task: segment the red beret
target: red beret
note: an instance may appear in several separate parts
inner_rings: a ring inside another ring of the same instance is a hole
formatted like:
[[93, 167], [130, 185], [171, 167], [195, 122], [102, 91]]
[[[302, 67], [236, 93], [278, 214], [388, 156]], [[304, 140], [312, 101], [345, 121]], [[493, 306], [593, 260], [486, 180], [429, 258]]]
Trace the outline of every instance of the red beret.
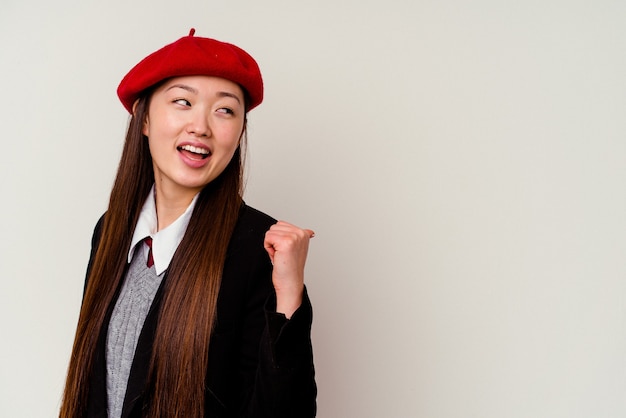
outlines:
[[261, 103], [263, 99], [263, 83], [260, 71], [257, 63], [248, 53], [234, 45], [203, 37], [194, 37], [195, 29], [191, 29], [189, 34], [149, 55], [137, 64], [122, 80], [117, 90], [117, 94], [125, 108], [132, 114], [133, 104], [144, 90], [168, 78], [178, 76], [201, 75], [215, 76], [227, 79], [240, 85], [247, 93], [249, 101], [248, 110], [252, 109]]

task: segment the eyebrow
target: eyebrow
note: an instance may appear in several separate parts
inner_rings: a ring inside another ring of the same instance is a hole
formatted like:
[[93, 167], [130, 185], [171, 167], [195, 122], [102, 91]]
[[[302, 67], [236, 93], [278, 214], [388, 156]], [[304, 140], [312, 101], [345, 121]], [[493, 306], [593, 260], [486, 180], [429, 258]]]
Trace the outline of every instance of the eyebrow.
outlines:
[[190, 86], [183, 84], [174, 84], [166, 89], [166, 91], [168, 91], [175, 88], [179, 88], [187, 91], [194, 94], [198, 94], [198, 90]]
[[217, 93], [217, 95], [220, 97], [230, 97], [235, 99], [240, 105], [241, 103], [241, 101], [238, 95], [229, 92], [222, 91]]
[[[168, 87], [166, 91], [168, 91], [174, 88], [179, 88], [185, 90], [189, 92], [197, 95], [199, 93], [198, 90], [188, 85], [182, 84], [175, 84], [169, 87]], [[240, 104], [241, 104], [241, 100], [240, 100], [239, 96], [233, 93], [225, 91], [221, 91], [216, 94], [219, 97], [229, 97], [235, 99]]]

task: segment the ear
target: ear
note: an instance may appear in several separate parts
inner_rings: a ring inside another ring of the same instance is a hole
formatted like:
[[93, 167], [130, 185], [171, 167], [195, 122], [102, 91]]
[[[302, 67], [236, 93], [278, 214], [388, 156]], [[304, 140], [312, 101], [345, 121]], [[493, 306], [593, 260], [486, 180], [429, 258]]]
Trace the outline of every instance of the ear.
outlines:
[[239, 138], [239, 145], [241, 145], [241, 142], [245, 135], [247, 131], [247, 113], [246, 116], [244, 118], [242, 129]]
[[139, 99], [136, 99], [134, 103], [133, 104], [132, 108], [132, 112], [133, 116], [135, 114], [137, 105], [138, 105]]
[[148, 115], [146, 115], [144, 120], [142, 124], [142, 134], [147, 137], [148, 137], [149, 127], [149, 122]]
[[[147, 133], [149, 131], [149, 127], [148, 114], [146, 114], [145, 118], [142, 125], [142, 133], [144, 136], [148, 136]], [[136, 114], [136, 108], [139, 102], [138, 98], [134, 103], [132, 108], [133, 114], [134, 117]]]

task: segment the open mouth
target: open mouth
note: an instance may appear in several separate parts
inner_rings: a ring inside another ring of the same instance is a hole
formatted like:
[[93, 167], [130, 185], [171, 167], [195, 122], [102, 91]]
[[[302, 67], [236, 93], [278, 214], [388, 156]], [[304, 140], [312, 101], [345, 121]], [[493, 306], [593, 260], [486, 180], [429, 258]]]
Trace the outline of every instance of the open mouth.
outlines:
[[191, 145], [183, 145], [178, 147], [177, 146], [177, 150], [186, 154], [189, 158], [196, 159], [205, 159], [211, 155], [210, 149], [200, 147], [196, 147]]

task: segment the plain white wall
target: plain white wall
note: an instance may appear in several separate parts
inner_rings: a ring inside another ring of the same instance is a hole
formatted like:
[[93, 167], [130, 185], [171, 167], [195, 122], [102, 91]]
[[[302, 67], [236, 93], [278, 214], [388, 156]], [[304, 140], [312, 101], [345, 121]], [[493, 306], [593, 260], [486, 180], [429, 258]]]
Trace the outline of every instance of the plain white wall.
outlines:
[[266, 102], [250, 115], [248, 203], [276, 216], [316, 230], [306, 274], [315, 309], [314, 340], [319, 390], [319, 416], [325, 418], [415, 417], [442, 418], [626, 417], [626, 114], [626, 2], [616, 0], [580, 1], [417, 0], [296, 2], [275, 0], [227, 2], [3, 0], [0, 6], [0, 125], [3, 134], [0, 161], [0, 417], [53, 417], [57, 412], [78, 313], [92, 227], [105, 208], [128, 117], [114, 95], [118, 81], [138, 59], [196, 27], [198, 34], [236, 43], [251, 52], [260, 62], [266, 82]]

